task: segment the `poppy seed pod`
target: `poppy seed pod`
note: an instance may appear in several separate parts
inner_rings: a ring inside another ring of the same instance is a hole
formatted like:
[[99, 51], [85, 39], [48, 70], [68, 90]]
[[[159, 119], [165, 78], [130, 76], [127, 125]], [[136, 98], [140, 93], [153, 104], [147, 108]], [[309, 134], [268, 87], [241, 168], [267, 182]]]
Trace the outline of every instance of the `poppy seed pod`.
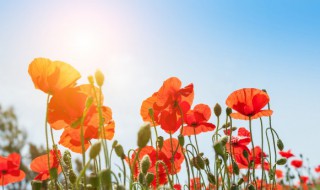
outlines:
[[71, 168], [69, 171], [69, 181], [72, 183], [70, 184], [74, 184], [76, 181], [77, 177], [73, 170]]
[[179, 134], [178, 138], [179, 144], [182, 148], [184, 145], [184, 141], [185, 143], [184, 138], [185, 137], [181, 134]]
[[122, 145], [119, 144], [115, 146], [115, 150], [116, 154], [119, 158], [124, 159], [125, 157], [124, 150], [122, 146]]
[[37, 180], [33, 180], [31, 181], [32, 189], [33, 190], [41, 190], [42, 186], [42, 181]]
[[213, 184], [214, 186], [216, 184], [215, 177], [211, 172], [208, 172], [207, 176], [209, 183]]
[[92, 75], [88, 76], [88, 79], [89, 83], [93, 85], [94, 83], [94, 79]]
[[151, 133], [150, 124], [151, 123], [147, 122], [145, 123], [141, 126], [139, 132], [138, 130], [138, 135], [137, 144], [139, 148], [142, 148], [146, 146], [149, 141], [151, 137]]
[[162, 136], [159, 136], [157, 139], [157, 145], [161, 151], [161, 148], [162, 150], [164, 140]]
[[94, 159], [97, 155], [99, 155], [101, 148], [101, 142], [96, 142], [98, 143], [93, 144], [90, 150], [89, 155], [90, 159]]
[[149, 186], [154, 179], [154, 174], [149, 172], [148, 172], [145, 177], [146, 185]]
[[227, 106], [226, 111], [227, 116], [229, 116], [232, 112], [232, 110], [229, 106], [228, 108]]
[[95, 73], [95, 78], [98, 86], [101, 87], [103, 85], [104, 81], [104, 74], [99, 70], [98, 69]]
[[219, 117], [221, 114], [222, 110], [221, 106], [217, 103], [216, 104], [214, 107], [214, 112], [217, 117]]
[[277, 160], [276, 164], [279, 165], [285, 165], [287, 161], [287, 159], [285, 158], [281, 158]]
[[141, 161], [140, 164], [140, 168], [142, 173], [145, 174], [147, 173], [148, 169], [149, 169], [151, 164], [150, 157], [148, 155], [144, 155], [144, 156]]
[[278, 139], [277, 142], [277, 146], [280, 151], [282, 151], [284, 149], [284, 145], [281, 139]]
[[99, 178], [95, 173], [91, 173], [89, 177], [89, 182], [93, 188], [95, 188], [99, 187]]

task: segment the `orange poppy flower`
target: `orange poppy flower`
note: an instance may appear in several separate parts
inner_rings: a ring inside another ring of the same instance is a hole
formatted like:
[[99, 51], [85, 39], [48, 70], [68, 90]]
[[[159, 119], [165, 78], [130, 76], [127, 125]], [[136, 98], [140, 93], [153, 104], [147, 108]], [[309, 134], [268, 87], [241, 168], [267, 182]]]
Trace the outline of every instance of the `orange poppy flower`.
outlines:
[[195, 106], [193, 110], [191, 110], [186, 114], [185, 123], [188, 125], [183, 127], [183, 131], [182, 135], [186, 136], [186, 135], [190, 136], [191, 135], [200, 134], [200, 133], [214, 130], [217, 127], [213, 124], [208, 122], [211, 116], [211, 110], [209, 106], [204, 104], [199, 104]]
[[291, 163], [291, 165], [295, 167], [296, 168], [300, 168], [302, 166], [303, 162], [304, 161], [300, 160], [295, 159], [297, 160], [292, 160]]
[[20, 169], [20, 160], [21, 158], [19, 154], [15, 153], [11, 153], [8, 157], [4, 157], [0, 156], [0, 186], [5, 186], [5, 185], [21, 181], [25, 178], [25, 173], [21, 170]]
[[189, 84], [189, 85], [181, 89], [181, 81], [175, 77], [171, 77], [164, 82], [161, 88], [150, 97], [143, 101], [141, 108], [140, 113], [144, 121], [148, 121], [152, 123], [152, 119], [149, 114], [149, 110], [152, 109], [154, 114], [154, 120], [156, 125], [160, 124], [161, 128], [168, 133], [173, 133], [177, 131], [180, 127], [182, 123], [182, 117], [189, 111], [193, 101], [194, 95], [193, 88], [193, 84]]
[[275, 173], [277, 178], [278, 179], [284, 178], [283, 177], [283, 171], [278, 169], [277, 169]]
[[190, 181], [190, 190], [196, 190], [201, 189], [202, 185], [201, 186], [200, 178], [196, 177], [197, 178], [192, 178]]
[[287, 158], [287, 159], [294, 156], [295, 155], [291, 153], [291, 150], [287, 150], [289, 151], [279, 151], [279, 154], [283, 157]]
[[68, 64], [60, 61], [52, 61], [46, 58], [35, 58], [30, 64], [28, 70], [29, 74], [32, 79], [36, 89], [39, 89], [46, 93], [50, 94], [54, 94], [59, 91], [67, 87], [71, 87], [75, 85], [76, 81], [81, 77], [78, 71]]
[[[255, 168], [257, 168], [260, 164], [261, 166], [261, 156], [265, 157], [267, 156], [258, 145], [254, 148], [255, 154], [255, 158], [253, 155], [253, 150], [249, 151], [247, 151], [248, 153], [248, 160], [244, 157], [243, 153], [237, 152], [233, 153], [235, 154], [234, 156], [235, 160], [237, 163], [239, 167], [239, 168], [243, 169], [247, 169], [249, 165], [249, 164], [252, 160], [255, 164]], [[248, 161], [249, 159], [249, 163]]]
[[262, 108], [266, 106], [269, 102], [269, 98], [268, 94], [261, 90], [253, 88], [245, 88], [235, 91], [229, 95], [226, 101], [227, 106], [237, 111], [237, 113], [231, 113], [231, 117], [235, 119], [238, 119], [249, 120], [249, 118], [254, 119], [264, 116], [269, 116], [272, 114], [272, 110], [262, 110]]
[[[48, 169], [48, 158], [47, 154], [46, 154], [33, 159], [30, 165], [30, 169], [39, 174], [33, 179], [37, 180], [41, 180], [42, 181], [50, 178], [50, 172]], [[57, 156], [61, 157], [61, 155], [60, 151], [57, 151], [57, 155], [54, 151], [55, 150], [51, 150], [49, 153], [50, 169], [56, 168], [58, 172], [59, 175], [62, 171], [59, 163], [59, 160]]]
[[300, 176], [300, 181], [305, 184], [306, 184], [309, 179], [309, 177], [307, 176]]

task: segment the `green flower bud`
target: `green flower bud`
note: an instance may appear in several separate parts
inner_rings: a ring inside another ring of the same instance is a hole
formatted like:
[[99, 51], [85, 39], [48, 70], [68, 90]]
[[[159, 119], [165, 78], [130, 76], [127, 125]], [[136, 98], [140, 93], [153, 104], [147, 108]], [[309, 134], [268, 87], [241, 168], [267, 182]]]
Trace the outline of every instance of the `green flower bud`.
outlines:
[[150, 186], [150, 185], [154, 179], [154, 174], [149, 172], [148, 172], [145, 177], [146, 185], [149, 186]]
[[69, 171], [69, 181], [72, 183], [70, 184], [74, 184], [76, 181], [77, 177], [73, 170], [71, 168]]
[[210, 164], [209, 159], [207, 158], [202, 159], [204, 160], [206, 166], [209, 166]]
[[157, 144], [160, 150], [162, 149], [164, 140], [162, 136], [158, 136], [157, 140]]
[[116, 140], [114, 140], [112, 146], [112, 148], [114, 148], [118, 145], [118, 141]]
[[222, 145], [225, 146], [227, 144], [228, 140], [228, 136], [223, 136], [225, 137], [222, 137], [220, 141], [221, 141]]
[[232, 109], [228, 107], [227, 106], [226, 111], [227, 116], [228, 116], [232, 113]]
[[144, 174], [140, 172], [138, 176], [138, 180], [140, 184], [146, 184], [144, 183], [145, 181], [144, 182], [145, 178], [145, 174]]
[[207, 176], [209, 183], [213, 184], [214, 186], [216, 184], [215, 177], [211, 172], [208, 172]]
[[214, 112], [217, 117], [219, 117], [221, 114], [222, 110], [221, 106], [217, 103], [216, 104], [214, 107]]
[[243, 150], [243, 155], [247, 160], [249, 155], [249, 154], [247, 150]]
[[249, 184], [247, 188], [249, 190], [255, 190], [255, 189], [254, 185], [250, 184]]
[[98, 156], [100, 152], [101, 148], [101, 142], [96, 142], [98, 143], [93, 144], [90, 150], [89, 155], [90, 159], [93, 159], [97, 157], [95, 156]]
[[141, 161], [140, 164], [140, 169], [143, 174], [146, 174], [148, 170], [149, 169], [151, 164], [150, 157], [148, 155], [144, 155], [144, 156]]
[[242, 178], [240, 178], [237, 183], [239, 185], [241, 185], [244, 181], [244, 179]]
[[214, 144], [213, 146], [216, 154], [222, 156], [224, 159], [225, 154], [224, 153], [224, 148], [223, 144], [219, 141], [215, 143]]
[[93, 186], [91, 187], [95, 188], [99, 187], [99, 176], [98, 178], [97, 174], [93, 173], [91, 173], [89, 177], [89, 183]]
[[150, 123], [146, 122], [148, 123], [144, 123], [141, 127], [138, 133], [138, 137], [137, 142], [138, 147], [141, 148], [145, 147], [149, 141], [151, 137], [151, 134]]
[[184, 145], [185, 141], [184, 140], [184, 136], [181, 134], [179, 134], [178, 139], [179, 144], [182, 148]]
[[33, 180], [31, 181], [32, 189], [33, 190], [41, 190], [42, 186], [42, 181], [37, 180]]
[[196, 165], [199, 167], [197, 168], [204, 169], [205, 168], [205, 164], [201, 156], [199, 155], [197, 155], [195, 159], [196, 163]]
[[64, 150], [63, 159], [63, 160], [66, 165], [69, 169], [72, 168], [71, 158], [71, 154], [67, 149], [65, 152]]
[[115, 146], [115, 151], [117, 156], [122, 159], [125, 159], [125, 156], [124, 151], [122, 145], [118, 144]]
[[281, 158], [277, 160], [276, 164], [279, 165], [285, 165], [287, 161], [287, 159], [285, 158]]
[[92, 75], [88, 76], [88, 79], [89, 83], [93, 85], [94, 83], [94, 79]]
[[236, 162], [232, 161], [232, 165], [233, 171], [236, 175], [239, 175], [239, 168]]
[[231, 127], [232, 131], [236, 131], [237, 129], [237, 127], [232, 127], [232, 129]]
[[277, 146], [280, 151], [282, 151], [284, 149], [284, 145], [281, 139], [278, 139], [277, 142]]
[[104, 81], [104, 74], [99, 70], [98, 69], [95, 73], [95, 79], [97, 83], [97, 85], [101, 87], [103, 85]]

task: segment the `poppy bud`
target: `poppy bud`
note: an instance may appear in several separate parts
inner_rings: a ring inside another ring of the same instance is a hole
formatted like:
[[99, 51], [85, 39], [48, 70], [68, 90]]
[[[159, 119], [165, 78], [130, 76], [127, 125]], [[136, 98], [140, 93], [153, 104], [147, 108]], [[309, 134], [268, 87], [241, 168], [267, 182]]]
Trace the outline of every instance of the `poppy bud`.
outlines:
[[225, 156], [224, 152], [224, 148], [221, 142], [219, 141], [215, 143], [214, 144], [213, 146], [216, 154], [221, 156], [224, 157]]
[[277, 160], [276, 164], [279, 165], [285, 165], [287, 161], [287, 159], [285, 158], [281, 158]]
[[89, 83], [93, 85], [94, 83], [94, 79], [92, 75], [88, 76], [88, 79]]
[[263, 92], [267, 93], [266, 89], [262, 89]]
[[216, 105], [214, 107], [214, 112], [217, 117], [219, 117], [220, 116], [222, 111], [221, 107], [217, 102]]
[[205, 164], [201, 156], [199, 155], [197, 155], [195, 159], [197, 167], [199, 168], [197, 169], [204, 169], [205, 168]]
[[209, 183], [213, 184], [214, 186], [216, 184], [215, 177], [211, 172], [208, 172], [207, 176]]
[[158, 136], [157, 143], [158, 146], [160, 150], [162, 149], [164, 140], [162, 136]]
[[33, 190], [41, 190], [42, 186], [42, 181], [37, 180], [33, 180], [31, 181], [32, 189]]
[[154, 174], [149, 172], [148, 172], [145, 177], [146, 185], [149, 186], [154, 179]]
[[239, 189], [238, 185], [234, 184], [232, 184], [230, 190], [239, 190]]
[[89, 155], [90, 159], [92, 159], [96, 158], [97, 155], [99, 155], [101, 148], [101, 142], [96, 142], [98, 143], [93, 144], [90, 150]]
[[227, 106], [226, 111], [227, 116], [228, 116], [232, 113], [232, 109], [228, 107]]
[[69, 180], [73, 185], [76, 181], [77, 177], [73, 170], [71, 168], [69, 171]]
[[106, 187], [106, 189], [111, 189], [112, 182], [111, 177], [111, 170], [109, 169], [105, 169], [101, 171], [100, 171], [99, 175], [101, 182], [102, 186]]
[[255, 189], [254, 185], [250, 184], [249, 184], [247, 188], [249, 190], [255, 190]]
[[237, 127], [232, 127], [232, 129], [231, 127], [232, 131], [236, 131], [237, 129]]
[[227, 128], [231, 126], [231, 123], [229, 122], [227, 123], [222, 125], [222, 128]]
[[89, 177], [89, 182], [93, 188], [95, 188], [99, 187], [99, 178], [95, 173], [91, 173]]
[[236, 175], [239, 175], [239, 168], [236, 162], [232, 161], [232, 165], [233, 171]]
[[208, 158], [204, 158], [204, 161], [207, 166], [211, 165], [210, 164], [209, 159]]
[[142, 173], [145, 174], [147, 173], [148, 169], [149, 169], [151, 164], [150, 157], [148, 155], [144, 155], [144, 156], [141, 161], [140, 164], [140, 168]]
[[112, 148], [114, 148], [118, 145], [118, 141], [116, 140], [114, 140], [112, 146]]
[[243, 150], [243, 152], [242, 152], [244, 157], [245, 157], [247, 160], [249, 155], [247, 151], [247, 150]]
[[240, 178], [237, 183], [239, 185], [241, 185], [244, 181], [244, 179], [242, 178]]
[[228, 136], [225, 136], [220, 140], [223, 146], [225, 146], [227, 144], [228, 140]]
[[115, 146], [115, 151], [117, 156], [122, 159], [126, 158], [125, 157], [124, 151], [122, 145], [118, 144]]
[[149, 141], [151, 137], [151, 135], [150, 122], [149, 124], [148, 122], [143, 124], [138, 132], [138, 136], [137, 143], [138, 147], [141, 148], [145, 147]]
[[95, 73], [95, 78], [98, 86], [101, 87], [103, 85], [104, 81], [104, 74], [99, 70], [98, 69]]
[[281, 139], [278, 139], [277, 142], [277, 146], [280, 151], [282, 151], [284, 149], [284, 145]]
[[184, 145], [184, 141], [185, 143], [184, 138], [185, 137], [181, 134], [179, 134], [178, 138], [179, 144], [182, 148]]
[[72, 168], [71, 159], [71, 154], [67, 149], [65, 152], [64, 150], [63, 159], [63, 160], [66, 165], [69, 169]]
[[145, 184], [145, 174], [144, 174], [140, 172], [138, 176], [138, 180], [140, 184]]
[[57, 168], [50, 168], [49, 174], [50, 172], [50, 177], [53, 179], [57, 179], [58, 175], [58, 171]]

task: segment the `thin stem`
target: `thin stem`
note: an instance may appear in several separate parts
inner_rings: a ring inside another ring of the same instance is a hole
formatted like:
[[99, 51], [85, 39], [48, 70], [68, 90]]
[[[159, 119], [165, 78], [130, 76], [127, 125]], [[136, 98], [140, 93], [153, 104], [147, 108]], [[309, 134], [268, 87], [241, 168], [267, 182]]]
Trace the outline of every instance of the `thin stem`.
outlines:
[[[256, 158], [255, 153], [255, 149], [253, 140], [252, 129], [252, 121], [250, 116], [249, 119], [249, 123], [250, 135], [252, 148], [253, 158], [253, 179], [257, 190], [257, 184], [255, 176], [255, 160]], [[249, 164], [250, 165], [251, 160], [248, 161], [250, 161]]]
[[[46, 102], [46, 109], [45, 124], [45, 129], [46, 143], [47, 155], [48, 171], [50, 171], [50, 165], [49, 146], [48, 131], [48, 122], [47, 124], [48, 118], [48, 107], [50, 96], [50, 94], [48, 94]], [[51, 179], [51, 174], [50, 176], [50, 181]]]
[[123, 168], [123, 173], [124, 177], [123, 175], [124, 179], [124, 186], [126, 186], [126, 168], [124, 163], [124, 159], [121, 159]]
[[[261, 131], [261, 150], [262, 148], [261, 155], [261, 163], [262, 171], [261, 182], [262, 184], [263, 182], [265, 169], [264, 168], [264, 142], [263, 127], [263, 123], [261, 118], [260, 117]], [[261, 183], [261, 189], [262, 190], [263, 187]]]
[[[85, 152], [84, 139], [84, 135], [83, 122], [81, 122], [80, 130], [82, 131], [80, 131], [81, 135], [80, 133], [81, 137], [81, 141], [82, 155], [82, 162], [84, 169], [86, 164]], [[86, 187], [86, 176], [84, 173], [84, 187]]]

